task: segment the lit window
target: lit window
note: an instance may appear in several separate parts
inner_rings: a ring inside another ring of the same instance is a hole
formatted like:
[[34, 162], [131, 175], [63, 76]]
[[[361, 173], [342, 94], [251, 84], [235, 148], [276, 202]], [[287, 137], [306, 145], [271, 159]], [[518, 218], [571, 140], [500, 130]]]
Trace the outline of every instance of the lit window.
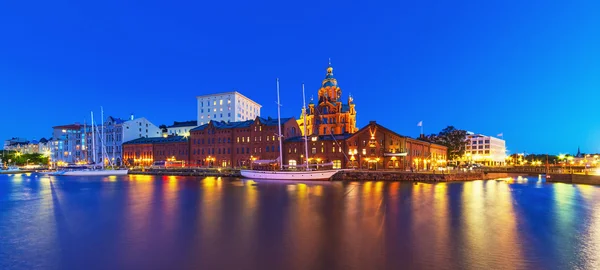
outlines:
[[362, 155], [366, 155], [366, 149], [362, 149]]
[[222, 98], [219, 102], [220, 105], [223, 105], [223, 101]]

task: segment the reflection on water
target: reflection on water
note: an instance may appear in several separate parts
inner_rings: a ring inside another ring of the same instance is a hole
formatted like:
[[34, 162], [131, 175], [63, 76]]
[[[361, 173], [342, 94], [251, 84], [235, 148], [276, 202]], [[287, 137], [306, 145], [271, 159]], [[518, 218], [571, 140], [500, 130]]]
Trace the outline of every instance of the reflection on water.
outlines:
[[408, 269], [544, 269], [595, 268], [600, 264], [600, 189], [595, 186], [558, 184], [547, 184], [539, 177], [456, 183], [417, 184], [393, 182], [309, 182], [259, 181], [209, 177], [203, 178], [167, 176], [161, 177], [135, 175], [120, 177], [78, 178], [32, 175], [0, 176], [0, 269], [112, 269]]

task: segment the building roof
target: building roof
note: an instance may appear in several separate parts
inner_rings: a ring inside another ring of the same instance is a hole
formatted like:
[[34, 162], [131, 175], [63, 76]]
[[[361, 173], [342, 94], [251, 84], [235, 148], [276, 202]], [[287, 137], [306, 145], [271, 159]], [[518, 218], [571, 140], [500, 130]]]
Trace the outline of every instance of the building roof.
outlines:
[[47, 139], [43, 138], [42, 137], [39, 141], [39, 143], [46, 143], [49, 141]]
[[[269, 117], [267, 118], [257, 117], [259, 122], [264, 125], [269, 126], [276, 126], [278, 125], [278, 121], [277, 118], [273, 118]], [[281, 118], [281, 122], [282, 124], [285, 123], [291, 119], [293, 118], [289, 117], [287, 118]]]
[[73, 130], [77, 129], [77, 130], [81, 128], [82, 125], [78, 123], [74, 123], [76, 124], [61, 125], [52, 127], [54, 129], [68, 129]]
[[170, 143], [183, 142], [187, 142], [187, 138], [183, 136], [170, 136], [166, 137], [162, 137], [140, 138], [136, 139], [123, 143], [124, 144], [153, 144]]
[[[234, 122], [216, 121], [211, 121], [207, 124], [202, 125], [192, 129], [189, 131], [200, 131], [206, 129], [211, 123], [215, 128], [220, 129], [245, 128], [250, 127], [257, 119], [262, 125], [271, 126], [277, 126], [278, 122], [276, 118], [267, 117], [267, 118], [258, 117], [254, 120], [250, 120]], [[281, 118], [281, 122], [282, 124], [294, 118], [290, 117], [287, 118]]]
[[121, 124], [125, 122], [127, 120], [120, 119], [122, 118], [117, 118], [110, 116], [109, 116], [107, 120], [108, 122], [109, 120], [115, 124]]
[[166, 127], [169, 128], [188, 127], [193, 126], [197, 126], [197, 121], [195, 120], [191, 120], [193, 121], [186, 121], [180, 122], [174, 121], [173, 125]]

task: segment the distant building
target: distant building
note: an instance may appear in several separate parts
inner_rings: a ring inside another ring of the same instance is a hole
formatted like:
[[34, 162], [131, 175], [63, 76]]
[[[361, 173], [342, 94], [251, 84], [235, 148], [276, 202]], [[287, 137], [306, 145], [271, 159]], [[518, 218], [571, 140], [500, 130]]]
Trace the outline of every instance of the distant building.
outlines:
[[23, 138], [14, 137], [12, 138], [4, 141], [4, 143], [3, 150], [12, 151], [14, 151], [14, 148], [18, 145], [24, 145], [29, 143], [29, 141], [27, 139]]
[[465, 155], [461, 158], [463, 161], [479, 163], [488, 166], [504, 166], [506, 159], [506, 145], [504, 140], [495, 137], [478, 134], [472, 134], [467, 135], [467, 141]]
[[[318, 103], [315, 105], [312, 99], [308, 105], [306, 120], [306, 129], [308, 135], [323, 135], [353, 133], [358, 131], [356, 120], [356, 114], [355, 105], [351, 96], [348, 97], [347, 103], [343, 103], [342, 98], [342, 92], [340, 87], [338, 86], [337, 81], [333, 76], [333, 69], [330, 65], [327, 69], [327, 74], [325, 78], [322, 82], [322, 86], [318, 92]], [[304, 133], [304, 118], [303, 115], [297, 121], [302, 133]]]
[[57, 126], [53, 127], [53, 132], [52, 141], [50, 147], [51, 155], [50, 157], [52, 162], [56, 164], [63, 163], [74, 163], [81, 162], [86, 160], [86, 151], [85, 153], [86, 144], [85, 133], [82, 133], [83, 125], [77, 123], [73, 124]]
[[200, 126], [206, 124], [211, 120], [218, 122], [222, 121], [227, 122], [234, 122], [252, 120], [260, 116], [261, 105], [243, 95], [238, 92], [234, 91], [232, 92], [228, 92], [199, 96], [197, 98], [197, 125]]
[[167, 135], [184, 136], [189, 136], [189, 131], [194, 128], [198, 126], [197, 123], [199, 122], [195, 121], [187, 121], [183, 122], [174, 122], [173, 125], [167, 127]]

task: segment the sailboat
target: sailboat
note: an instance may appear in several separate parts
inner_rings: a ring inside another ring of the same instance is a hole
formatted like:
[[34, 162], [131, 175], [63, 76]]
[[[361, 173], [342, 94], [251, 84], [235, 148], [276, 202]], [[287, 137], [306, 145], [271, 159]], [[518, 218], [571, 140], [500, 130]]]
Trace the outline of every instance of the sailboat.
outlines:
[[[97, 166], [95, 161], [96, 157], [95, 138], [95, 131], [97, 128], [94, 124], [93, 112], [91, 112], [92, 124], [92, 148], [93, 156], [91, 165], [77, 167], [72, 169], [60, 170], [49, 174], [51, 175], [70, 176], [119, 176], [128, 174], [128, 169], [105, 169], [104, 164], [104, 159], [106, 155], [105, 151], [104, 138], [104, 123], [102, 123], [102, 130], [100, 139], [102, 156], [101, 169], [97, 169]], [[101, 107], [102, 118], [103, 120], [103, 110]]]
[[304, 89], [304, 84], [303, 87], [303, 98], [304, 132], [305, 151], [306, 161], [304, 168], [304, 171], [284, 171], [280, 169], [283, 168], [282, 159], [282, 149], [283, 151], [282, 142], [281, 125], [280, 106], [279, 83], [279, 79], [277, 79], [277, 96], [278, 116], [279, 156], [277, 160], [279, 166], [279, 170], [272, 171], [256, 170], [241, 170], [240, 172], [243, 177], [255, 179], [282, 180], [328, 180], [340, 170], [333, 169], [331, 170], [311, 170], [308, 161], [308, 145], [306, 123], [306, 107]]

